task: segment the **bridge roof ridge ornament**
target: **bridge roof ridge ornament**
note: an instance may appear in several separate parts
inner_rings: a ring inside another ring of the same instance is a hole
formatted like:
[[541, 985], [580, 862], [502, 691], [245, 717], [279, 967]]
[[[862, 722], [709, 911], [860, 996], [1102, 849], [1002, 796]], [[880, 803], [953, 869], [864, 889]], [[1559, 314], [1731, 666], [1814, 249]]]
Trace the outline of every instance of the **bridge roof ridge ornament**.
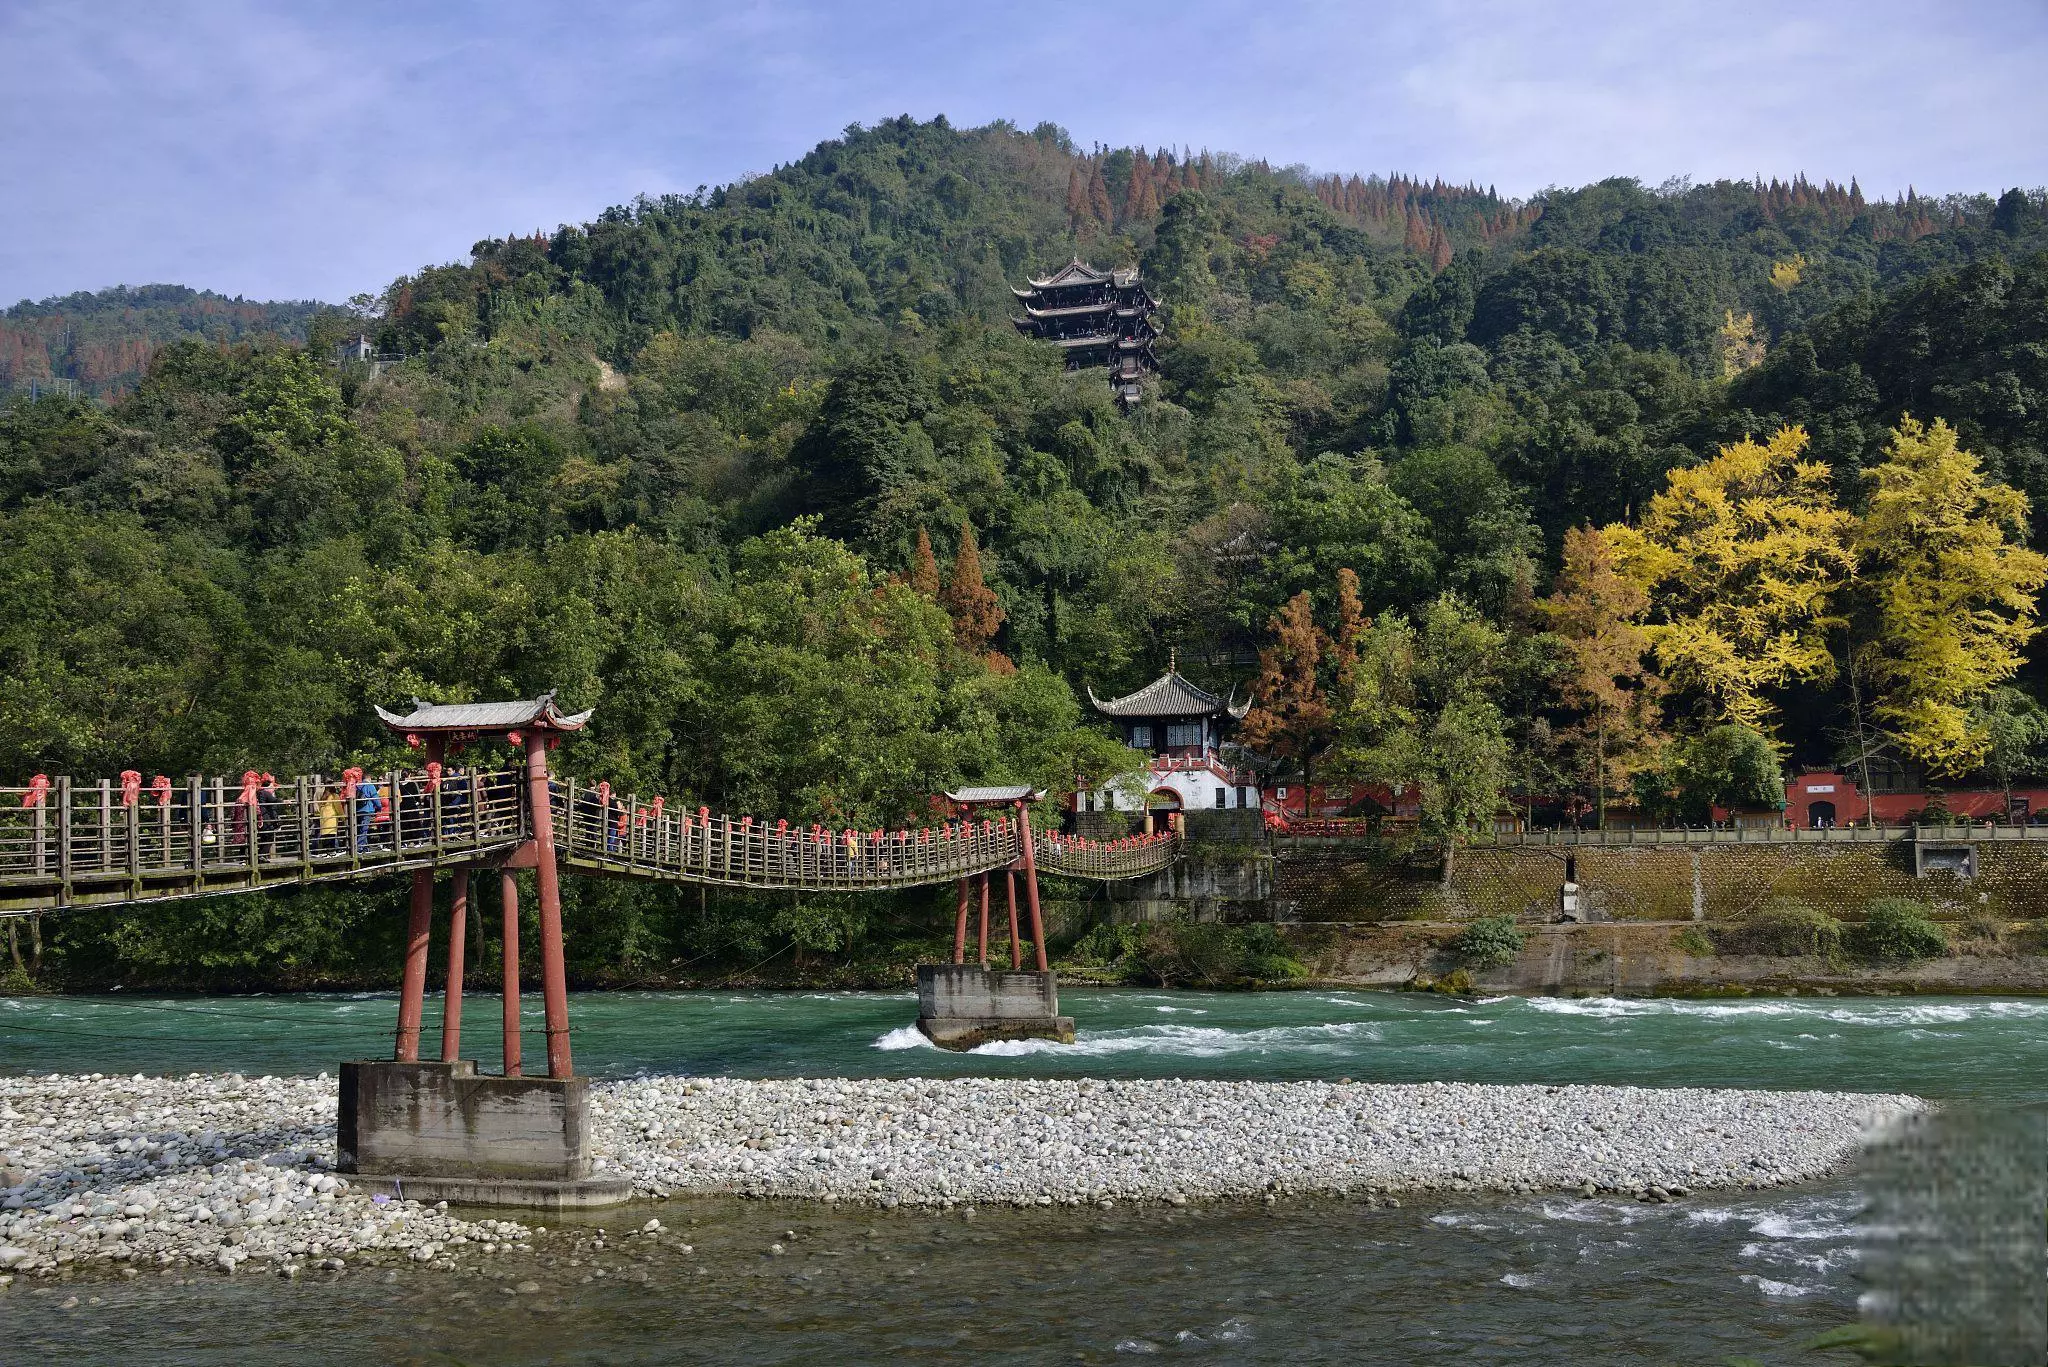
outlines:
[[399, 733], [448, 733], [481, 734], [527, 729], [573, 732], [583, 728], [594, 710], [571, 714], [559, 710], [554, 689], [530, 700], [453, 704], [439, 704], [411, 698], [412, 713], [402, 716], [377, 705], [375, 709], [382, 723]]

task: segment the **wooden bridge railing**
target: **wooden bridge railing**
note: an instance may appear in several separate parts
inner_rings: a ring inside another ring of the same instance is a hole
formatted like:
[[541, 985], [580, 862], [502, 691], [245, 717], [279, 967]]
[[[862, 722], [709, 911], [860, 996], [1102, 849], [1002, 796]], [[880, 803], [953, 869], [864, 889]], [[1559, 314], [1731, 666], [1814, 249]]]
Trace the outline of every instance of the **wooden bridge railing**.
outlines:
[[191, 778], [177, 784], [56, 779], [23, 787], [0, 787], [0, 913], [244, 891], [281, 884], [345, 879], [464, 860], [516, 845], [527, 837], [520, 777], [513, 771], [448, 771], [435, 780], [425, 773], [397, 772], [360, 779], [311, 775], [278, 782]]
[[716, 815], [703, 808], [682, 814], [633, 797], [619, 798], [586, 784], [564, 780], [552, 793], [557, 851], [572, 867], [711, 885], [772, 889], [871, 890], [937, 883], [1008, 867], [1021, 852], [1018, 824], [1010, 817], [911, 830], [847, 832]]
[[[511, 769], [298, 777], [265, 784], [258, 775], [154, 783], [56, 779], [0, 790], [0, 915], [114, 903], [134, 903], [384, 875], [394, 871], [492, 861], [531, 838], [524, 777]], [[556, 847], [565, 864], [585, 871], [719, 886], [862, 891], [940, 883], [1009, 867], [1021, 858], [1020, 827], [1014, 816], [952, 823], [918, 830], [837, 832], [711, 814], [665, 810], [663, 802], [613, 797], [605, 787], [564, 779], [551, 789]], [[1144, 876], [1172, 863], [1181, 848], [1175, 835], [1099, 843], [1038, 833], [1033, 847], [1039, 869], [1064, 876], [1109, 880]]]
[[1039, 871], [1073, 877], [1103, 880], [1118, 880], [1146, 876], [1168, 867], [1182, 855], [1181, 838], [1172, 832], [1148, 836], [1133, 836], [1107, 842], [1052, 835], [1038, 837], [1035, 855]]

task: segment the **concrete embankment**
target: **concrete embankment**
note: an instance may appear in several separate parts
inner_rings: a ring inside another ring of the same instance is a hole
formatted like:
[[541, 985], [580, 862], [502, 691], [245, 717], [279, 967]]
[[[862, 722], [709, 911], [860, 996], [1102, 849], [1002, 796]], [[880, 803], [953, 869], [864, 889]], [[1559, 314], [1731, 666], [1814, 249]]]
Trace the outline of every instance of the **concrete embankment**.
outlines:
[[[1290, 839], [1232, 844], [1193, 842], [1184, 862], [1155, 877], [1116, 887], [1092, 913], [1117, 922], [1191, 921], [1278, 925], [1318, 981], [1394, 986], [1459, 967], [1444, 949], [1473, 918], [1506, 916], [1516, 921], [1528, 939], [1515, 963], [1477, 975], [1478, 986], [1493, 991], [1603, 993], [1819, 990], [1845, 992], [2048, 992], [2048, 839], [1957, 839], [1946, 845], [1932, 837], [1865, 842], [1765, 841], [1701, 844], [1483, 846], [1459, 852], [1446, 882], [1440, 850], [1364, 839]], [[1858, 962], [1851, 956], [1788, 956], [1724, 952], [1743, 938], [1724, 933], [1773, 906], [1794, 905], [1856, 927], [1877, 897], [1917, 902], [1942, 929], [1949, 951], [1917, 962]], [[1576, 882], [1582, 924], [1559, 924], [1560, 896], [1568, 872]]]
[[[1523, 948], [1512, 963], [1472, 974], [1477, 991], [1572, 995], [1611, 995], [1787, 993], [1891, 994], [2048, 993], [2048, 956], [1989, 945], [1975, 952], [1966, 944], [1943, 956], [1913, 962], [1866, 963], [1812, 956], [1702, 953], [1713, 925], [1618, 922], [1588, 925], [1525, 924]], [[1464, 928], [1459, 922], [1395, 923], [1361, 926], [1289, 926], [1284, 933], [1316, 981], [1336, 985], [1398, 987], [1422, 978], [1439, 978], [1460, 967], [1452, 947]]]

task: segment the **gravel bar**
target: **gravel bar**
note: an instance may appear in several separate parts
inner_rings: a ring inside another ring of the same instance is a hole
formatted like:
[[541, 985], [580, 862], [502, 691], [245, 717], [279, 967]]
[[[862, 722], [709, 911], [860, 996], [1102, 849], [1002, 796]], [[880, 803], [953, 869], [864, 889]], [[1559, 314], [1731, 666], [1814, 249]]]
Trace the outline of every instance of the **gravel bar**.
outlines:
[[1825, 1175], [1924, 1102], [1903, 1095], [1618, 1087], [1151, 1080], [787, 1080], [649, 1078], [600, 1088], [598, 1146], [611, 1170], [653, 1193], [696, 1191], [918, 1205], [1242, 1199], [1284, 1194], [1364, 1194], [1430, 1190], [1594, 1190], [1645, 1194], [1784, 1185]]
[[[1622, 1192], [1657, 1201], [1715, 1188], [1761, 1188], [1821, 1177], [1925, 1102], [1903, 1095], [1686, 1089], [1225, 1081], [740, 1079], [653, 1077], [593, 1087], [598, 1165], [652, 1197], [722, 1194], [927, 1206], [1277, 1199], [1293, 1193], [1389, 1197], [1426, 1190]], [[444, 1206], [367, 1195], [331, 1169], [337, 1085], [332, 1079], [194, 1075], [178, 1079], [92, 1075], [0, 1078], [0, 1282], [72, 1271], [117, 1275], [204, 1270], [232, 1273], [250, 1261], [285, 1276], [403, 1260], [434, 1267], [532, 1248], [540, 1228], [512, 1220], [459, 1218]]]

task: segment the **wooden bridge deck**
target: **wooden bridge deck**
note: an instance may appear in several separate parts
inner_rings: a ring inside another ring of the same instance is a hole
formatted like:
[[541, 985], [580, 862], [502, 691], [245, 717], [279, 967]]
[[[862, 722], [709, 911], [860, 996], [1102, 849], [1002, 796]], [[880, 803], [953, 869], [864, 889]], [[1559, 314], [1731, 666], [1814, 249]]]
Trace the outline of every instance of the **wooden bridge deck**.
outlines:
[[[0, 788], [0, 915], [243, 893], [286, 886], [359, 880], [415, 869], [503, 864], [532, 838], [524, 781], [514, 770], [445, 773], [437, 785], [420, 772], [397, 772], [369, 779], [389, 796], [388, 811], [373, 811], [340, 779], [311, 775], [278, 782], [273, 792], [250, 793], [239, 781], [194, 778], [166, 791], [58, 778], [46, 787]], [[1012, 867], [1021, 857], [1020, 825], [1010, 817], [891, 832], [824, 831], [618, 799], [590, 785], [563, 779], [552, 790], [552, 823], [559, 862], [577, 872], [736, 888], [874, 892], [944, 882]], [[1181, 850], [1176, 838], [1101, 844], [1037, 834], [1033, 855], [1044, 872], [1103, 881], [1145, 876], [1171, 864]]]

